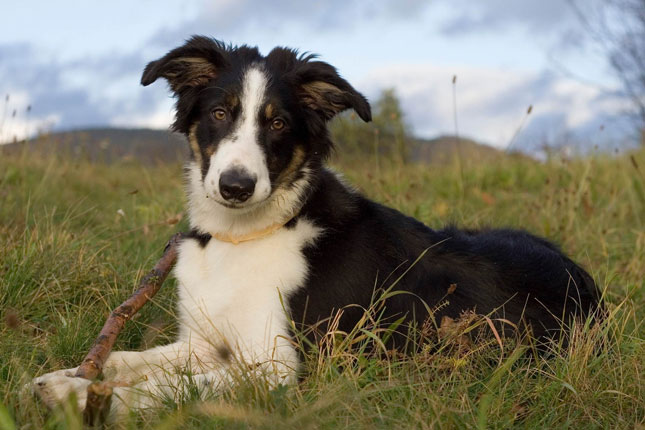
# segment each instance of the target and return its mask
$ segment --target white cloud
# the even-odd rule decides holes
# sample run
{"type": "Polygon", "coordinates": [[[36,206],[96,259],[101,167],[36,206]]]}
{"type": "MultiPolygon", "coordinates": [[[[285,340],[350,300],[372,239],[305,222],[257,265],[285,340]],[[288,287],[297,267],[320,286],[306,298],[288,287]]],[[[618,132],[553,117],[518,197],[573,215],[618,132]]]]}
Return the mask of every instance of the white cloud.
{"type": "MultiPolygon", "coordinates": [[[[543,0],[539,1],[531,0],[490,0],[474,2],[467,0],[451,0],[452,17],[444,25],[443,29],[447,34],[457,35],[475,31],[480,32],[484,30],[496,30],[516,26],[520,26],[529,32],[533,32],[537,35],[544,35],[546,30],[560,28],[575,19],[573,10],[567,2],[562,0],[543,0]]],[[[597,0],[586,0],[590,2],[597,0]]]]}
{"type": "Polygon", "coordinates": [[[520,125],[529,105],[533,106],[532,114],[528,117],[526,125],[540,118],[558,118],[559,126],[573,132],[584,128],[599,117],[617,115],[627,106],[624,99],[608,96],[596,87],[548,73],[533,73],[514,70],[460,66],[412,65],[397,65],[372,71],[361,82],[373,97],[377,95],[380,88],[394,87],[401,99],[403,107],[417,135],[427,137],[454,133],[452,77],[456,75],[457,106],[459,133],[465,136],[470,136],[501,148],[507,146],[520,125]]]}
{"type": "Polygon", "coordinates": [[[174,114],[173,101],[170,99],[167,100],[158,104],[152,112],[144,113],[132,113],[125,115],[116,115],[111,119],[110,124],[111,126],[120,127],[136,127],[147,128],[166,129],[170,127],[174,119],[174,114]]]}
{"type": "Polygon", "coordinates": [[[46,132],[52,129],[61,118],[57,115],[51,115],[35,118],[31,114],[31,100],[29,96],[26,92],[14,92],[8,95],[10,99],[6,99],[7,95],[3,95],[2,102],[2,106],[0,110],[0,144],[11,142],[15,140],[22,140],[36,132],[46,132]]]}

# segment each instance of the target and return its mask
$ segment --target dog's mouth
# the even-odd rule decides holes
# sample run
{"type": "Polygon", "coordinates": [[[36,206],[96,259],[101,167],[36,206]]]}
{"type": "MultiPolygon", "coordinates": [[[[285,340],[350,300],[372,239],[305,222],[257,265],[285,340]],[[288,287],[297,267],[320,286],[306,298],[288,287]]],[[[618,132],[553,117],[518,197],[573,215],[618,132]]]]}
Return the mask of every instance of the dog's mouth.
{"type": "Polygon", "coordinates": [[[269,195],[268,197],[260,201],[250,202],[247,201],[243,202],[232,200],[227,201],[212,195],[210,192],[206,195],[208,199],[213,201],[219,205],[228,209],[241,212],[246,212],[252,210],[265,203],[269,199],[269,195]]]}
{"type": "Polygon", "coordinates": [[[223,206],[230,209],[242,209],[247,205],[245,205],[242,203],[228,202],[224,202],[218,201],[216,202],[223,206]]]}

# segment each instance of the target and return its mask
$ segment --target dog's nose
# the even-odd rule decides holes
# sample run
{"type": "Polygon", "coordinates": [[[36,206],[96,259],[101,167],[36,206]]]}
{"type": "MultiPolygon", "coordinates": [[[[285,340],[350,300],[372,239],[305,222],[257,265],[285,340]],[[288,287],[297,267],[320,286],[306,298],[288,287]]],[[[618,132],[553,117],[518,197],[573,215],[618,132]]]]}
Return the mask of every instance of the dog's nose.
{"type": "Polygon", "coordinates": [[[221,195],[225,200],[229,201],[233,200],[239,202],[243,202],[249,199],[252,195],[254,191],[256,183],[256,179],[252,177],[247,173],[238,169],[232,169],[222,173],[219,180],[219,190],[221,195]]]}

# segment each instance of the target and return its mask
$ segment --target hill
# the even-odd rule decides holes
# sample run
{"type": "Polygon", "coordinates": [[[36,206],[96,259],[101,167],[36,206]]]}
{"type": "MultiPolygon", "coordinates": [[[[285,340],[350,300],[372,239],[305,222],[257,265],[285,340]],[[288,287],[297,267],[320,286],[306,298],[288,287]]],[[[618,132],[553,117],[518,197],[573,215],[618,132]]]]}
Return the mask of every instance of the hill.
{"type": "Polygon", "coordinates": [[[465,162],[478,161],[480,162],[495,161],[508,157],[508,154],[491,146],[479,143],[472,139],[452,136],[441,136],[433,139],[416,139],[416,143],[412,149],[412,159],[431,164],[445,164],[453,162],[459,157],[465,162]]]}
{"type": "MultiPolygon", "coordinates": [[[[149,129],[100,128],[68,131],[46,134],[25,142],[12,143],[0,146],[2,151],[12,153],[23,150],[26,146],[28,150],[44,154],[65,152],[75,158],[81,158],[94,162],[112,163],[116,161],[136,160],[145,165],[176,162],[186,159],[188,151],[183,135],[165,130],[149,129]]],[[[433,164],[444,164],[452,162],[459,156],[465,163],[500,160],[509,156],[503,152],[492,147],[467,138],[456,138],[452,136],[441,136],[434,139],[412,139],[410,159],[414,162],[433,164]]]]}
{"type": "Polygon", "coordinates": [[[34,151],[42,154],[65,153],[75,158],[80,158],[94,162],[112,163],[116,161],[123,161],[136,160],[143,164],[148,165],[181,161],[187,156],[187,146],[182,135],[165,130],[151,129],[100,128],[95,128],[45,134],[25,142],[12,143],[0,146],[2,151],[12,153],[24,150],[26,146],[30,152],[34,151]]]}

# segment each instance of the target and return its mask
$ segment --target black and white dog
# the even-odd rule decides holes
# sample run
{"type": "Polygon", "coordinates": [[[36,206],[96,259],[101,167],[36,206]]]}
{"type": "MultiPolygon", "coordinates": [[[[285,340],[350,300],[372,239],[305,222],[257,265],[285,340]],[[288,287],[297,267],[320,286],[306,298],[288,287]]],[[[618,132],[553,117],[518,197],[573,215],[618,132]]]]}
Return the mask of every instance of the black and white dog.
{"type": "MultiPolygon", "coordinates": [[[[112,352],[104,368],[105,378],[131,383],[131,387],[116,387],[115,410],[153,406],[159,394],[175,394],[181,390],[182,370],[190,366],[193,381],[217,388],[231,384],[233,363],[243,363],[269,376],[273,384],[293,382],[300,358],[293,341],[293,331],[313,326],[343,308],[337,329],[349,332],[375,297],[375,291],[400,277],[394,289],[406,292],[386,299],[382,317],[387,322],[404,317],[406,325],[420,325],[429,318],[457,317],[465,310],[497,316],[531,329],[538,339],[557,333],[574,317],[584,317],[598,305],[598,294],[592,278],[548,241],[517,230],[464,231],[453,228],[435,231],[412,218],[364,198],[323,165],[332,148],[326,123],[340,112],[351,108],[365,121],[371,121],[370,104],[330,65],[290,49],[276,48],[264,57],[252,46],[232,47],[207,37],[195,37],[145,68],[141,81],[144,86],[164,77],[177,98],[175,128],[186,135],[193,155],[187,166],[188,212],[193,233],[181,243],[175,273],[179,286],[179,334],[177,342],[140,352],[112,352]]],[[[72,377],[75,368],[47,374],[36,379],[36,388],[47,402],[55,403],[75,390],[82,408],[88,381],[72,377]]],[[[391,348],[405,348],[405,336],[391,336],[391,348]]],[[[308,331],[315,342],[316,330],[308,331]]]]}

